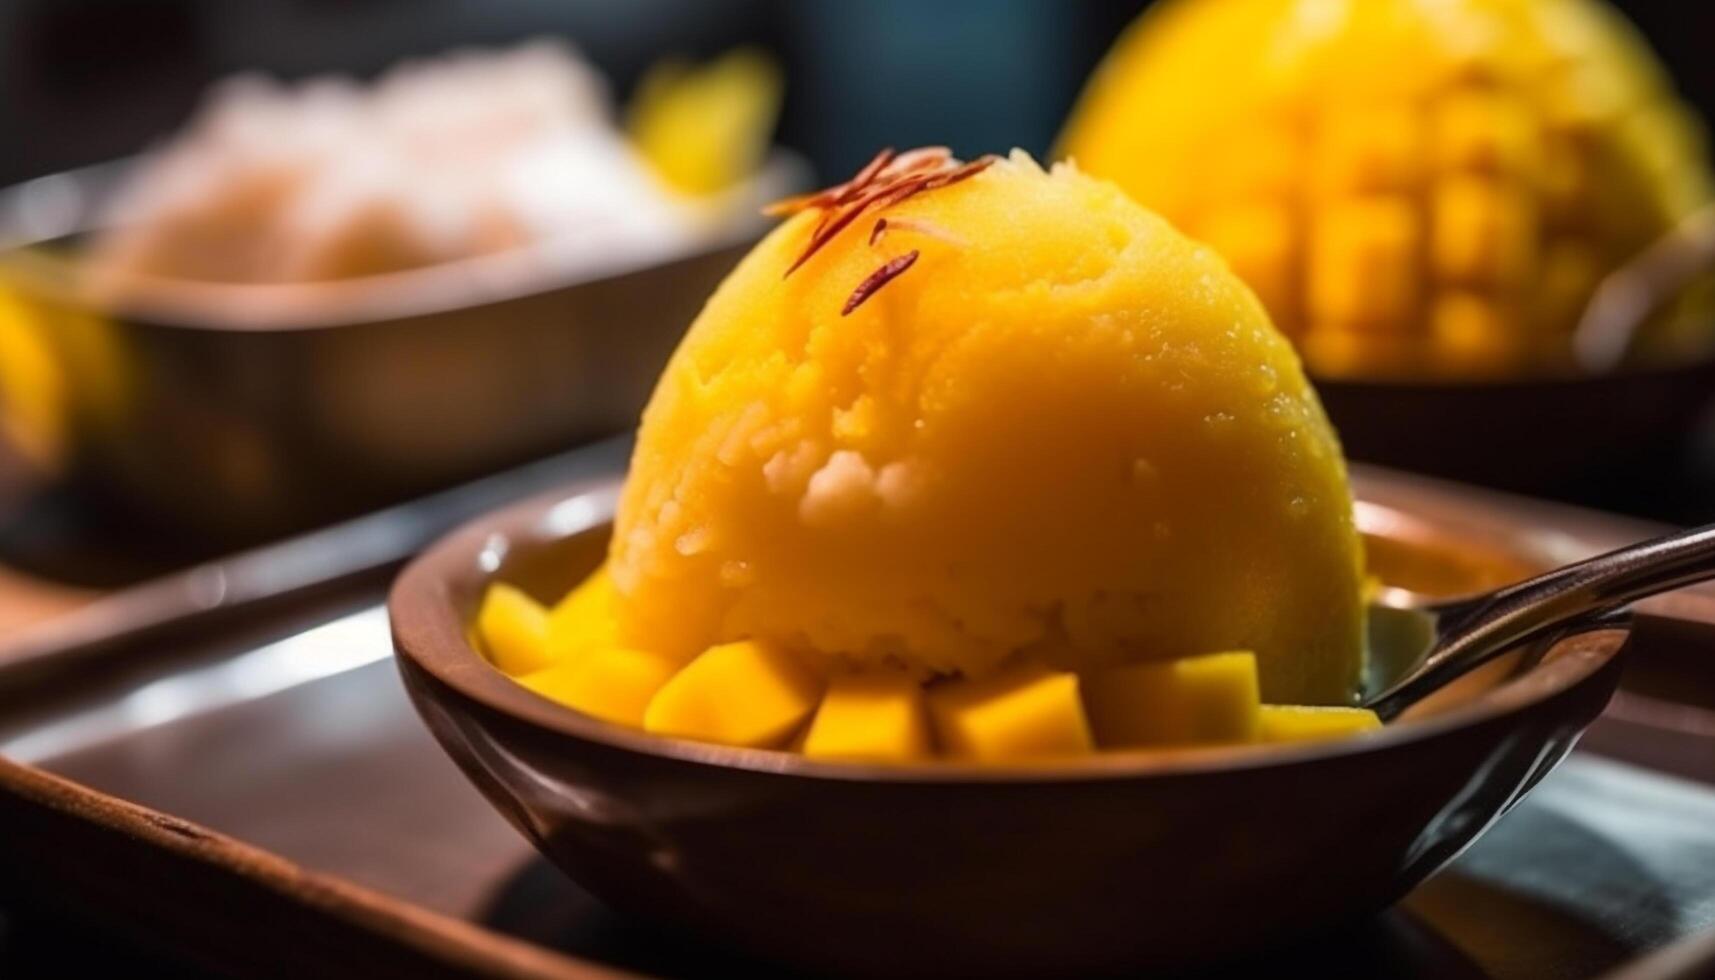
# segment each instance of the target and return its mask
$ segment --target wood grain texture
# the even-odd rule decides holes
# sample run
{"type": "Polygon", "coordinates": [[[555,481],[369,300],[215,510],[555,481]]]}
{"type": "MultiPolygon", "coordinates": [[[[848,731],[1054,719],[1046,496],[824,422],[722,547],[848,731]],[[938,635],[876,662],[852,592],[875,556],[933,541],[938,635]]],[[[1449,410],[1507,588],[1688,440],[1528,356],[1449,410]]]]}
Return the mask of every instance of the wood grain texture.
{"type": "Polygon", "coordinates": [[[78,907],[68,913],[97,916],[140,946],[194,957],[206,966],[246,976],[338,976],[384,978],[502,978],[506,980],[595,980],[626,975],[580,962],[306,870],[283,859],[175,817],[109,797],[41,771],[0,758],[0,872],[0,886],[18,897],[76,895],[78,907]],[[192,925],[172,907],[181,903],[197,908],[226,910],[222,917],[192,925]],[[265,928],[274,941],[257,942],[257,928],[265,928]],[[142,891],[153,893],[154,900],[138,901],[142,891]]]}

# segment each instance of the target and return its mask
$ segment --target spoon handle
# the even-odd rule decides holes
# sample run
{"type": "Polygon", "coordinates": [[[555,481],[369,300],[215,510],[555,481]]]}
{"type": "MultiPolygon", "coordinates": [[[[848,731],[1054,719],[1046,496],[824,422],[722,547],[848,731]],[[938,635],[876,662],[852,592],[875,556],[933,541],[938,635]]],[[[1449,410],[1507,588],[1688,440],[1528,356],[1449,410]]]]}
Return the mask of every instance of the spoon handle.
{"type": "Polygon", "coordinates": [[[1631,602],[1715,577],[1715,526],[1711,524],[1661,537],[1603,554],[1443,608],[1437,620],[1437,640],[1417,671],[1372,701],[1371,707],[1387,719],[1423,696],[1524,641],[1557,627],[1567,626],[1625,606],[1631,602]]]}

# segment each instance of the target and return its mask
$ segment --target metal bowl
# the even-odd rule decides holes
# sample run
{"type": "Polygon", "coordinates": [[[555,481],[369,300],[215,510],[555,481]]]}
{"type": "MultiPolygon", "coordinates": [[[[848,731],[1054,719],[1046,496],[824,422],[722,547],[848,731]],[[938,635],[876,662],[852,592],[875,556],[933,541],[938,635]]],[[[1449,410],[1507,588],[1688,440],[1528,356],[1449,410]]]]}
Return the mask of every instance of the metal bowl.
{"type": "MultiPolygon", "coordinates": [[[[561,594],[601,560],[615,488],[613,484],[518,505],[471,524],[427,552],[398,579],[389,602],[399,666],[415,706],[445,750],[505,816],[566,872],[610,903],[639,916],[819,974],[1065,976],[1183,968],[1222,959],[1378,912],[1454,857],[1553,768],[1610,697],[1619,675],[1622,628],[1565,639],[1539,658],[1519,657],[1508,671],[1485,670],[1375,737],[1313,746],[1115,754],[1069,763],[990,767],[950,763],[898,766],[827,763],[784,752],[747,750],[660,738],[594,720],[538,697],[493,669],[466,641],[467,625],[487,583],[500,578],[547,598],[561,594]]],[[[1408,581],[1473,589],[1559,559],[1526,542],[1462,538],[1397,496],[1365,499],[1361,512],[1383,572],[1397,566],[1408,581]]]]}
{"type": "MultiPolygon", "coordinates": [[[[716,232],[697,254],[674,257],[613,253],[599,269],[546,247],[347,281],[293,285],[243,285],[136,279],[118,301],[97,298],[77,274],[77,238],[91,232],[124,165],[108,165],[37,180],[0,193],[0,283],[14,294],[9,329],[51,356],[25,384],[57,400],[57,416],[38,420],[50,465],[136,517],[231,544],[265,538],[332,520],[634,425],[660,368],[710,292],[762,229],[753,211],[716,232]]],[[[803,167],[782,157],[756,178],[758,199],[802,184],[803,167]]]]}

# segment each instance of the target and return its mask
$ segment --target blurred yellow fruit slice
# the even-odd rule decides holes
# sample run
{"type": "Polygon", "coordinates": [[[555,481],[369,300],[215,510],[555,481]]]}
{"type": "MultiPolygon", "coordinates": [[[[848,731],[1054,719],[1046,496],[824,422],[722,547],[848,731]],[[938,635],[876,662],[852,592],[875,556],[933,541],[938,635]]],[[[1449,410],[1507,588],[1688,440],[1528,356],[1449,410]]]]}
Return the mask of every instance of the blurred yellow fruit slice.
{"type": "Polygon", "coordinates": [[[1358,708],[1290,705],[1263,705],[1260,710],[1259,738],[1265,742],[1285,742],[1325,740],[1341,738],[1382,727],[1379,719],[1371,710],[1358,708]]]}
{"type": "Polygon", "coordinates": [[[980,761],[1004,761],[1089,754],[1094,746],[1078,692],[1077,676],[1024,665],[983,679],[950,681],[932,688],[927,698],[940,748],[949,756],[980,761]]]}
{"type": "Polygon", "coordinates": [[[904,761],[922,758],[929,754],[929,739],[922,688],[915,678],[903,672],[877,671],[836,676],[829,684],[801,750],[810,757],[875,761],[904,761]]]}
{"type": "Polygon", "coordinates": [[[26,301],[0,284],[0,437],[5,437],[36,465],[52,468],[63,456],[67,440],[67,380],[63,367],[50,342],[49,323],[26,301]]]}
{"type": "Polygon", "coordinates": [[[678,672],[652,699],[644,716],[644,727],[651,733],[745,747],[773,747],[785,741],[814,711],[822,692],[822,681],[788,652],[772,643],[742,641],[711,647],[678,672]]]}
{"type": "Polygon", "coordinates": [[[515,587],[502,583],[489,585],[482,601],[477,618],[477,632],[492,663],[506,674],[517,676],[532,673],[548,665],[551,661],[548,650],[548,612],[542,605],[515,587]]]}
{"type": "Polygon", "coordinates": [[[779,69],[767,54],[745,47],[728,53],[706,66],[692,67],[677,61],[665,61],[653,66],[643,79],[628,111],[628,128],[635,146],[669,184],[688,194],[701,195],[719,192],[743,181],[758,169],[768,152],[781,101],[783,85],[779,69]]]}
{"type": "Polygon", "coordinates": [[[518,683],[541,695],[599,719],[642,729],[647,706],[680,667],[678,660],[658,654],[626,648],[608,648],[589,651],[571,661],[563,662],[520,678],[518,683]]]}
{"type": "Polygon", "coordinates": [[[1140,664],[1084,675],[1081,686],[1085,706],[1099,745],[1105,748],[1220,744],[1250,742],[1257,737],[1260,696],[1255,656],[1247,651],[1234,651],[1154,663],[1140,664]]]}

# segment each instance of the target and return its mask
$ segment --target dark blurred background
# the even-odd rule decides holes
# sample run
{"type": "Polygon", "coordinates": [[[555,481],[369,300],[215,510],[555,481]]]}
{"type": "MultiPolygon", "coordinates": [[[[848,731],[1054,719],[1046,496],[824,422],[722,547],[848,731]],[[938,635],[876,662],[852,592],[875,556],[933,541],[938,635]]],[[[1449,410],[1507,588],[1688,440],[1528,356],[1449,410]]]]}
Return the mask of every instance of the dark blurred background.
{"type": "MultiPolygon", "coordinates": [[[[653,60],[670,52],[703,58],[748,41],[771,49],[787,67],[788,95],[780,141],[808,156],[823,175],[849,171],[883,144],[948,143],[965,155],[1017,146],[1043,153],[1085,77],[1122,27],[1148,4],[1138,0],[724,0],[14,0],[0,5],[0,184],[135,152],[185,119],[209,81],[252,67],[290,79],[333,70],[371,76],[399,58],[465,45],[494,45],[545,33],[568,37],[608,74],[623,97],[653,60]]],[[[1667,60],[1682,90],[1708,115],[1715,106],[1715,5],[1704,0],[1618,0],[1667,60]]]]}

